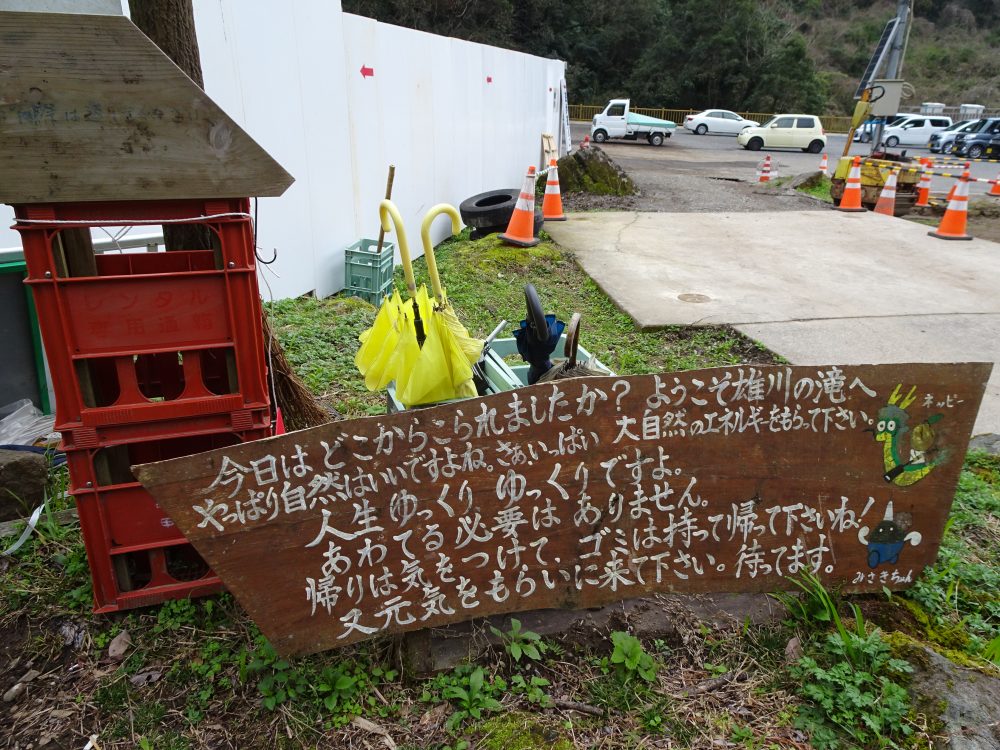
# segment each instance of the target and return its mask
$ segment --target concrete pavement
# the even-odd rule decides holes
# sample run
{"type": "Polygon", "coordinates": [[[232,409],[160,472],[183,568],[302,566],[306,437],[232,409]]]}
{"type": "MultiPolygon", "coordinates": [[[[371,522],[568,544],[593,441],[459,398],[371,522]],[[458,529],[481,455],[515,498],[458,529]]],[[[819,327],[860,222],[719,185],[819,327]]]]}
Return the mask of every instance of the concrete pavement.
{"type": "MultiPolygon", "coordinates": [[[[574,252],[586,272],[641,326],[730,324],[796,364],[983,361],[1000,362],[1000,244],[982,240],[950,242],[927,237],[927,226],[870,213],[848,214],[829,210],[743,213],[691,213],[607,212],[575,214],[566,223],[548,223],[545,228],[560,245],[574,252]]],[[[994,369],[975,433],[1000,433],[1000,365],[994,369]]]]}

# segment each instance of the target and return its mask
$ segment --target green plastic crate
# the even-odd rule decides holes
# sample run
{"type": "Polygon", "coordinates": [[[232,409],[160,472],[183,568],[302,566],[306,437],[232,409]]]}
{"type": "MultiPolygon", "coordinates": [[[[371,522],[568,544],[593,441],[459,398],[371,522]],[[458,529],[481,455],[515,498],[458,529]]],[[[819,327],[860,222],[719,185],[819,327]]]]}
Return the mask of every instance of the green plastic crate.
{"type": "Polygon", "coordinates": [[[380,252],[376,252],[378,244],[376,240],[362,239],[345,249],[345,272],[344,285],[350,293],[365,292],[376,295],[380,300],[384,290],[391,284],[393,278],[395,245],[391,242],[385,241],[380,252]]]}
{"type": "Polygon", "coordinates": [[[393,289],[393,282],[391,279],[383,289],[374,292],[362,289],[348,287],[344,290],[348,295],[359,297],[366,300],[375,307],[379,307],[382,301],[385,296],[391,296],[393,289]]]}

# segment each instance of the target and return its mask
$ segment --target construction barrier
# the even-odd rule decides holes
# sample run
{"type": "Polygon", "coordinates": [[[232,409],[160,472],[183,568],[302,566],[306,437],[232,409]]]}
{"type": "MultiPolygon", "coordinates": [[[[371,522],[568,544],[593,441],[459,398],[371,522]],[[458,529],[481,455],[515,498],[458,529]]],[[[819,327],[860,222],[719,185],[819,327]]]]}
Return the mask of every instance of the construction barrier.
{"type": "MultiPolygon", "coordinates": [[[[955,179],[961,179],[964,173],[939,172],[921,167],[907,168],[898,168],[887,165],[884,161],[874,160],[866,160],[863,164],[870,165],[874,165],[886,171],[893,171],[912,173],[918,173],[955,179]]],[[[1000,178],[995,179],[977,178],[966,176],[967,182],[977,182],[995,185],[1000,178]]]]}

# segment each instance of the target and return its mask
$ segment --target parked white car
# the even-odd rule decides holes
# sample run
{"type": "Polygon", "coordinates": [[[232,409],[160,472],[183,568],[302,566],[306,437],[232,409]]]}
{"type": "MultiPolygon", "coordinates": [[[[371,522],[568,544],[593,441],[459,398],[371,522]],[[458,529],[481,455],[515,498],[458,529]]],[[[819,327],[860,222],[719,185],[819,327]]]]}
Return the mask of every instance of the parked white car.
{"type": "Polygon", "coordinates": [[[913,115],[892,124],[884,129],[882,138],[886,148],[893,148],[900,145],[927,147],[932,135],[952,125],[952,118],[944,116],[935,116],[913,115]]]}
{"type": "Polygon", "coordinates": [[[747,150],[757,151],[763,148],[796,148],[812,153],[818,153],[826,147],[826,137],[819,118],[811,115],[799,114],[782,114],[775,116],[760,126],[744,128],[737,137],[737,142],[747,150]]]}
{"type": "Polygon", "coordinates": [[[713,134],[736,135],[747,127],[758,126],[759,122],[746,119],[733,112],[726,110],[713,109],[704,111],[697,114],[685,116],[683,127],[699,135],[713,134]]]}

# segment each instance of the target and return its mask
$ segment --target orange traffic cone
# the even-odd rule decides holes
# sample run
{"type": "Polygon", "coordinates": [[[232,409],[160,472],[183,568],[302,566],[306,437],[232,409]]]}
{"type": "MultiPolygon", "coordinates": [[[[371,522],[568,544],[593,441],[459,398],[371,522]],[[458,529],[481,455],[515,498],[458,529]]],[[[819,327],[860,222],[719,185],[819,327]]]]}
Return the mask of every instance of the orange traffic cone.
{"type": "Polygon", "coordinates": [[[819,167],[819,172],[825,176],[829,176],[828,161],[828,157],[826,153],[824,153],[821,158],[821,161],[819,167]]]}
{"type": "Polygon", "coordinates": [[[589,147],[590,142],[590,138],[589,135],[585,135],[583,141],[581,145],[581,149],[585,149],[589,147]]]}
{"type": "Polygon", "coordinates": [[[557,160],[550,159],[545,191],[542,208],[544,221],[563,221],[567,218],[563,212],[558,174],[557,160]]]}
{"type": "Polygon", "coordinates": [[[862,206],[861,173],[861,160],[860,156],[855,156],[849,173],[838,210],[848,212],[861,212],[866,211],[862,206]]]}
{"type": "Polygon", "coordinates": [[[510,244],[522,247],[534,247],[541,241],[534,237],[534,198],[536,171],[535,166],[530,166],[506,232],[499,235],[500,239],[510,244]]]}
{"type": "Polygon", "coordinates": [[[972,240],[971,236],[966,233],[967,219],[967,209],[969,189],[969,172],[965,171],[954,189],[953,193],[940,225],[936,231],[928,232],[930,236],[948,240],[972,240]]]}
{"type": "Polygon", "coordinates": [[[1000,196],[1000,173],[997,177],[993,183],[989,192],[988,191],[988,195],[993,196],[1000,196]]]}
{"type": "MultiPolygon", "coordinates": [[[[930,207],[929,201],[931,182],[931,175],[925,170],[921,176],[917,192],[917,200],[913,207],[930,207]]],[[[930,160],[926,160],[925,166],[928,170],[934,167],[930,160]]]]}
{"type": "Polygon", "coordinates": [[[758,179],[758,183],[765,183],[770,181],[771,177],[771,156],[767,155],[764,162],[757,172],[758,179]]]}
{"type": "Polygon", "coordinates": [[[881,192],[875,208],[874,212],[890,216],[894,216],[896,195],[897,179],[898,170],[892,170],[881,192]]]}

